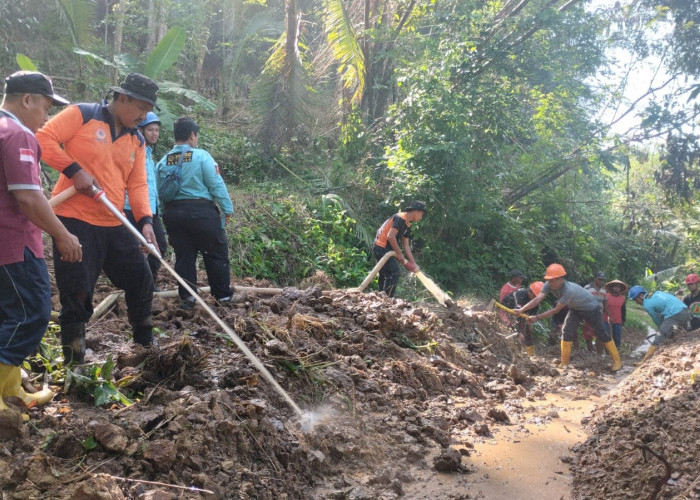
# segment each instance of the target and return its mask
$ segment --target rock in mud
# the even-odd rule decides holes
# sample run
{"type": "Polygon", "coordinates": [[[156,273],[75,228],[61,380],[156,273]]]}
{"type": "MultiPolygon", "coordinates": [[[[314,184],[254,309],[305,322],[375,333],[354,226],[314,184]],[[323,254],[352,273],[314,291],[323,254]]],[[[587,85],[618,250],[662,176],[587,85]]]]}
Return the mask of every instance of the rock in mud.
{"type": "Polygon", "coordinates": [[[174,463],[176,459],[176,448],[174,443],[167,440],[161,439],[159,440],[155,440],[149,443],[147,448],[144,452],[144,458],[152,463],[155,469],[162,472],[168,471],[174,463]]]}
{"type": "Polygon", "coordinates": [[[8,409],[0,412],[0,441],[5,440],[9,440],[23,437],[23,432],[24,428],[21,413],[9,407],[8,409]]]}
{"type": "Polygon", "coordinates": [[[462,456],[458,451],[452,448],[446,448],[437,456],[433,460],[433,464],[436,471],[446,473],[455,472],[460,469],[462,456]]]}
{"type": "Polygon", "coordinates": [[[70,498],[72,500],[126,500],[126,498],[115,480],[107,475],[98,474],[83,482],[79,483],[70,498]]]}
{"type": "Polygon", "coordinates": [[[120,453],[124,452],[128,443],[128,440],[124,430],[120,427],[116,425],[108,423],[102,423],[96,425],[94,429],[95,439],[105,448],[110,451],[120,453]]]}

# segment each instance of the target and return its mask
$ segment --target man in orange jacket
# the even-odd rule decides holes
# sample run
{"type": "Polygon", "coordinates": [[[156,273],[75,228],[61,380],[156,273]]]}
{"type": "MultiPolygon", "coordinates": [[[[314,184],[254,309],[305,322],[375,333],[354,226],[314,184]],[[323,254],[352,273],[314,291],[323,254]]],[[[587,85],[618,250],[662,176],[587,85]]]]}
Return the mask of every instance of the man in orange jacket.
{"type": "Polygon", "coordinates": [[[136,127],[156,105],[158,87],[150,78],[131,72],[118,87],[112,87],[113,99],[109,102],[79,104],[70,106],[50,120],[37,134],[43,153],[43,160],[61,174],[53,192],[54,196],[73,185],[82,196],[74,196],[56,207],[55,212],[63,224],[78,237],[83,247],[83,262],[70,263],[62,260],[60,251],[54,243],[54,261],[56,280],[62,307],[59,317],[65,362],[83,363],[85,354],[85,325],[93,313],[92,298],[100,270],[119,288],[124,290],[134,341],[146,346],[154,343],[152,332],[152,304],[153,284],[152,275],[136,239],[106,207],[91,198],[94,187],[102,188],[115,206],[123,207],[127,190],[134,217],[147,241],[156,245],[149,200],[145,164],[145,140],[136,127]]]}
{"type": "Polygon", "coordinates": [[[379,291],[383,291],[393,298],[400,275],[400,269],[399,264],[403,264],[410,272],[416,272],[418,269],[411,251],[410,244],[411,232],[410,228],[412,223],[420,221],[426,211],[426,204],[420,201],[415,200],[402,211],[387,219],[377,231],[373,248],[373,254],[378,261],[387,253],[393,250],[397,254],[387,261],[379,273],[379,291]],[[400,237],[403,249],[403,254],[398,242],[400,237]]]}

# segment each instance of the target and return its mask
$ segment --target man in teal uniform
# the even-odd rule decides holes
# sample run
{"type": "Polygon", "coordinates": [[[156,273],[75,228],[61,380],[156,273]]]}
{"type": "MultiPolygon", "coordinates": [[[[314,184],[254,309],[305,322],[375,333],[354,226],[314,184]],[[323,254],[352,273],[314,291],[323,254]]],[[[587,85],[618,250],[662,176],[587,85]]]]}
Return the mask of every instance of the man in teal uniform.
{"type": "MultiPolygon", "coordinates": [[[[164,205],[163,218],[169,239],[176,256],[175,271],[187,281],[193,288],[197,286],[196,259],[199,252],[202,256],[212,295],[220,301],[230,301],[233,292],[230,285],[230,269],[227,238],[225,232],[225,222],[232,216],[234,208],[217,163],[207,151],[198,148],[199,127],[191,117],[181,117],[174,123],[174,136],[177,144],[161,159],[156,168],[158,184],[163,184],[166,167],[181,163],[179,187],[173,199],[168,201],[162,200],[164,205]]],[[[181,309],[191,309],[194,305],[194,299],[184,287],[179,286],[181,309]]]]}
{"type": "MultiPolygon", "coordinates": [[[[153,151],[159,137],[160,127],[161,123],[157,115],[152,111],[147,113],[146,119],[139,123],[138,128],[145,140],[146,146],[146,155],[145,162],[147,178],[149,200],[150,206],[153,216],[153,231],[155,235],[158,249],[162,256],[167,249],[167,240],[165,230],[160,217],[156,178],[156,169],[153,157],[153,151]]],[[[155,292],[161,291],[157,286],[157,273],[161,266],[160,260],[152,254],[148,254],[147,261],[152,274],[155,292]]],[[[137,225],[136,221],[133,215],[127,194],[124,207],[124,212],[126,216],[133,225],[137,225]]]]}
{"type": "Polygon", "coordinates": [[[629,289],[629,298],[641,305],[650,316],[658,328],[658,334],[654,338],[642,361],[642,363],[649,359],[663,342],[667,339],[673,337],[673,331],[676,326],[685,328],[691,319],[688,307],[679,299],[673,295],[665,292],[659,291],[648,293],[643,287],[636,285],[629,289]]]}

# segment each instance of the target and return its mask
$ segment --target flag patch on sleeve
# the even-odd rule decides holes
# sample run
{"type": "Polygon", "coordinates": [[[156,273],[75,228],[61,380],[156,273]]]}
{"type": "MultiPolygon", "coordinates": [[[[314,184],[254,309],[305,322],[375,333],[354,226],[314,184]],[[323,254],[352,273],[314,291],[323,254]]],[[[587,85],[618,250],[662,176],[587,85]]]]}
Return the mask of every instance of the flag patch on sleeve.
{"type": "Polygon", "coordinates": [[[29,162],[34,163],[36,162],[35,158],[34,153],[31,149],[22,148],[21,147],[19,151],[20,155],[20,161],[25,162],[29,162]]]}

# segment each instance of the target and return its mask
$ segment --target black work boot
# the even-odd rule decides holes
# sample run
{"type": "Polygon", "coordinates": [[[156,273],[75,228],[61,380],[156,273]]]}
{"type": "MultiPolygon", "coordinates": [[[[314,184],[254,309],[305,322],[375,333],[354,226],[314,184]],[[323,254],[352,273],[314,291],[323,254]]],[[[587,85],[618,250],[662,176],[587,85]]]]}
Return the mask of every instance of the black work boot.
{"type": "Polygon", "coordinates": [[[78,322],[61,325],[61,335],[62,347],[64,358],[64,367],[73,364],[83,364],[86,350],[85,337],[86,328],[84,322],[78,322]]]}
{"type": "Polygon", "coordinates": [[[131,324],[133,331],[133,341],[146,347],[159,345],[154,337],[152,331],[153,327],[152,322],[152,317],[149,317],[142,320],[138,324],[133,323],[131,324]]]}

